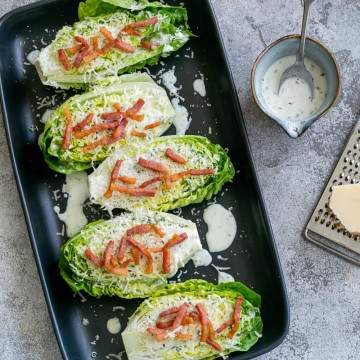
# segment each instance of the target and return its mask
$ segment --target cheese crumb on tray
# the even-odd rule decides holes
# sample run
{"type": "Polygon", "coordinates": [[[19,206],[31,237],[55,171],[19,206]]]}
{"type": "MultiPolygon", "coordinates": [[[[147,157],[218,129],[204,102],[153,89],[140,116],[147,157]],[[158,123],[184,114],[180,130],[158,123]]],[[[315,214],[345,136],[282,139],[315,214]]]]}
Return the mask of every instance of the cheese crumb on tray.
{"type": "Polygon", "coordinates": [[[332,193],[329,204],[330,208],[342,224],[351,234],[356,235],[360,235],[360,184],[347,184],[349,185],[334,186],[332,189],[332,193]]]}

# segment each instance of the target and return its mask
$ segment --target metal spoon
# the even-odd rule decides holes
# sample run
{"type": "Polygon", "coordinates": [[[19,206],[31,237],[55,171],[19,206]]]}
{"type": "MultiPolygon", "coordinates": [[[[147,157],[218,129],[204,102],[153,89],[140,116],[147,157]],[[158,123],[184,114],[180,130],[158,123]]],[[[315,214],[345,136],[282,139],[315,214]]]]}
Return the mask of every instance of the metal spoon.
{"type": "Polygon", "coordinates": [[[314,92],[314,86],[313,77],[311,73],[306,69],[304,62],[305,40],[306,37],[305,34],[309,9],[310,5],[314,0],[304,0],[304,8],[302,25],[301,38],[296,58],[296,62],[291,66],[285,70],[281,77],[278,89],[279,94],[281,87],[286,80],[290,78],[296,78],[303,79],[309,86],[311,93],[311,100],[313,100],[314,92]]]}

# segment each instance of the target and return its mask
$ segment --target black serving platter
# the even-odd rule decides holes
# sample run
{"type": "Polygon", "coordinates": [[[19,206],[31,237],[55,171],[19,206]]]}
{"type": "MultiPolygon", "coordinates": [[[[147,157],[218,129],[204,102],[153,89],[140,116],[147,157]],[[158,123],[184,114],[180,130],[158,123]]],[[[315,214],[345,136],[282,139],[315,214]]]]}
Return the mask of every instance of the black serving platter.
{"type": "MultiPolygon", "coordinates": [[[[0,75],[1,97],[5,127],[13,165],[37,266],[57,339],[64,359],[78,360],[94,358],[103,359],[112,358],[109,354],[119,354],[123,349],[120,334],[113,336],[106,330],[106,320],[115,316],[119,318],[123,329],[129,316],[141,301],[112,298],[94,299],[73,294],[59,276],[57,265],[60,246],[66,238],[63,233],[63,226],[52,208],[57,204],[63,211],[66,205],[66,197],[55,190],[61,189],[65,177],[48,169],[43,160],[37,144],[37,138],[43,127],[40,118],[45,109],[61,103],[71,92],[64,93],[42,85],[33,66],[27,63],[26,55],[36,47],[40,48],[53,39],[57,30],[64,25],[73,23],[77,17],[77,0],[45,0],[14,10],[0,20],[0,75]],[[82,319],[87,319],[90,323],[85,327],[82,319]]],[[[249,359],[271,350],[282,342],[287,332],[289,319],[288,306],[284,282],[272,234],[256,176],[240,107],[217,24],[209,0],[186,0],[185,4],[189,13],[190,26],[196,35],[183,49],[149,70],[154,76],[163,68],[174,69],[181,89],[179,93],[192,118],[188,134],[201,134],[229,149],[230,156],[237,170],[234,182],[227,185],[215,198],[217,202],[231,209],[237,221],[238,229],[236,238],[230,249],[220,254],[213,254],[213,265],[232,268],[228,271],[238,280],[245,282],[262,296],[262,316],[264,323],[263,337],[249,352],[232,354],[233,359],[249,359]],[[205,99],[193,91],[193,80],[202,75],[205,79],[207,94],[205,99]]],[[[212,267],[194,268],[191,262],[174,279],[178,281],[193,278],[203,278],[213,282],[217,281],[217,270],[212,267]]],[[[202,219],[203,210],[209,203],[203,203],[182,209],[182,216],[197,222],[200,235],[205,248],[206,225],[202,219]]],[[[86,203],[85,212],[90,221],[107,215],[100,210],[86,203]]]]}

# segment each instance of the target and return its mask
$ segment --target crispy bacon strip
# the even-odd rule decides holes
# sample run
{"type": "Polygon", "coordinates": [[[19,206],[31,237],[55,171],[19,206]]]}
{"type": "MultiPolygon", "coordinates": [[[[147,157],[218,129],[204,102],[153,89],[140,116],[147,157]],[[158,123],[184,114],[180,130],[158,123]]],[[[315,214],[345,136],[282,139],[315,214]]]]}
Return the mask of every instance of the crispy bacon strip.
{"type": "Polygon", "coordinates": [[[186,316],[188,308],[189,308],[189,304],[187,303],[185,303],[181,305],[174,321],[171,327],[172,331],[173,330],[180,326],[182,322],[186,316]]]}
{"type": "Polygon", "coordinates": [[[77,44],[73,46],[65,49],[65,50],[68,54],[73,55],[77,53],[82,47],[82,45],[81,44],[77,44]]]}
{"type": "Polygon", "coordinates": [[[223,350],[222,349],[219,343],[218,344],[215,340],[208,338],[206,339],[206,343],[214,348],[215,350],[219,351],[223,350]]]}
{"type": "Polygon", "coordinates": [[[91,44],[93,48],[93,50],[99,53],[99,38],[98,36],[95,36],[91,37],[91,44]]]}
{"type": "Polygon", "coordinates": [[[124,276],[128,275],[128,267],[129,263],[133,260],[127,260],[124,262],[119,264],[118,259],[117,261],[116,256],[112,256],[110,261],[111,265],[107,268],[107,271],[115,275],[119,275],[124,276]]]}
{"type": "Polygon", "coordinates": [[[68,58],[65,50],[63,49],[59,49],[58,52],[58,57],[60,62],[66,71],[70,70],[72,66],[68,58]]]}
{"type": "Polygon", "coordinates": [[[64,106],[63,109],[64,114],[67,122],[66,125],[65,131],[62,144],[62,149],[68,149],[69,146],[71,141],[72,131],[73,133],[73,118],[68,107],[64,106]]]}
{"type": "Polygon", "coordinates": [[[152,227],[155,233],[160,237],[161,237],[161,238],[165,236],[165,232],[163,231],[162,230],[160,227],[154,224],[152,224],[152,227]]]}
{"type": "Polygon", "coordinates": [[[156,127],[160,125],[161,123],[161,121],[156,121],[154,122],[149,124],[144,127],[144,130],[148,130],[156,127]]]}
{"type": "Polygon", "coordinates": [[[228,327],[232,325],[233,321],[232,319],[226,321],[216,330],[216,334],[217,332],[218,334],[225,330],[228,327]]]}
{"type": "Polygon", "coordinates": [[[103,255],[103,260],[104,266],[106,269],[110,267],[111,265],[111,259],[113,254],[114,246],[114,241],[112,240],[110,240],[107,245],[103,255]]]}
{"type": "Polygon", "coordinates": [[[200,341],[205,343],[208,337],[208,318],[205,310],[202,304],[198,303],[200,304],[196,304],[195,306],[199,314],[199,318],[201,325],[201,332],[200,341]]]}
{"type": "Polygon", "coordinates": [[[158,320],[156,323],[156,327],[160,329],[167,329],[171,328],[172,325],[174,321],[174,318],[173,318],[169,320],[158,320]]]}
{"type": "Polygon", "coordinates": [[[175,338],[178,340],[185,341],[191,340],[193,337],[193,335],[189,333],[186,333],[178,332],[175,334],[175,338]]]}
{"type": "Polygon", "coordinates": [[[110,266],[107,270],[111,273],[115,275],[119,275],[124,276],[128,275],[128,268],[126,267],[121,267],[123,266],[118,267],[110,266]]]}
{"type": "Polygon", "coordinates": [[[155,16],[147,19],[131,23],[127,24],[126,27],[127,28],[135,28],[133,29],[141,28],[149,26],[154,25],[158,22],[158,18],[155,16]]]}
{"type": "Polygon", "coordinates": [[[157,327],[150,327],[146,330],[152,335],[154,335],[156,340],[159,341],[163,341],[166,337],[167,334],[165,330],[156,328],[157,327]]]}
{"type": "Polygon", "coordinates": [[[93,252],[90,248],[87,248],[84,253],[85,257],[98,267],[102,267],[103,263],[101,258],[94,253],[93,252]]]}
{"type": "Polygon", "coordinates": [[[125,193],[131,196],[139,196],[154,197],[156,193],[156,190],[147,189],[133,188],[129,188],[125,186],[120,186],[113,184],[111,184],[110,188],[111,190],[123,193],[125,193]]]}
{"type": "Polygon", "coordinates": [[[101,119],[106,120],[112,121],[116,121],[121,120],[124,116],[124,114],[123,113],[119,111],[114,111],[116,112],[111,112],[103,113],[100,115],[101,119]]]}
{"type": "Polygon", "coordinates": [[[165,155],[173,161],[180,164],[186,164],[187,162],[187,160],[183,157],[170,148],[167,148],[165,152],[165,155]]]}
{"type": "Polygon", "coordinates": [[[214,169],[209,168],[207,169],[190,169],[190,175],[210,175],[215,173],[214,169]]]}
{"type": "Polygon", "coordinates": [[[88,152],[94,149],[99,146],[102,146],[109,145],[117,141],[119,139],[115,139],[111,136],[106,136],[94,142],[87,145],[82,148],[82,151],[87,152],[88,152]]]}
{"type": "Polygon", "coordinates": [[[122,31],[121,30],[121,34],[125,35],[129,35],[140,36],[141,34],[141,32],[133,28],[130,28],[124,27],[122,31]]]}
{"type": "Polygon", "coordinates": [[[169,177],[170,181],[176,181],[181,179],[185,177],[190,175],[190,170],[186,170],[184,171],[183,171],[176,173],[170,175],[169,177]]]}
{"type": "Polygon", "coordinates": [[[137,225],[127,230],[127,235],[131,236],[135,235],[144,234],[151,232],[155,232],[158,236],[162,237],[165,235],[163,231],[157,226],[153,224],[139,224],[141,225],[137,225]]]}
{"type": "Polygon", "coordinates": [[[127,236],[123,236],[121,239],[119,249],[118,247],[117,255],[117,259],[121,262],[125,256],[127,244],[128,238],[127,236]]]}
{"type": "Polygon", "coordinates": [[[188,235],[185,233],[181,233],[180,235],[176,234],[175,233],[172,237],[164,246],[165,249],[168,249],[184,241],[188,238],[188,235]]]}
{"type": "Polygon", "coordinates": [[[176,181],[181,179],[187,176],[194,175],[192,176],[205,175],[209,175],[214,173],[214,169],[190,169],[188,170],[182,171],[177,173],[171,174],[169,177],[171,181],[176,181]]]}
{"type": "Polygon", "coordinates": [[[183,233],[179,235],[175,234],[164,246],[162,250],[163,258],[162,268],[164,273],[169,273],[171,268],[171,259],[170,248],[182,242],[187,239],[187,233],[183,233]]]}
{"type": "Polygon", "coordinates": [[[73,129],[74,132],[77,132],[81,130],[92,121],[94,117],[94,113],[89,113],[83,120],[76,125],[73,129]]]}
{"type": "Polygon", "coordinates": [[[189,316],[191,315],[186,315],[186,316],[183,320],[181,324],[182,325],[184,326],[189,325],[194,323],[194,321],[193,317],[189,316]]]}
{"type": "Polygon", "coordinates": [[[101,28],[100,26],[100,31],[103,36],[105,37],[108,42],[109,43],[113,43],[115,39],[114,38],[112,34],[106,27],[102,26],[101,28]]]}
{"type": "Polygon", "coordinates": [[[143,99],[139,98],[133,106],[126,110],[125,115],[126,113],[126,116],[133,118],[142,108],[144,106],[145,102],[143,99]]]}
{"type": "Polygon", "coordinates": [[[213,326],[210,320],[208,320],[208,337],[206,341],[207,343],[208,344],[214,348],[215,350],[219,351],[223,350],[222,349],[220,345],[215,339],[215,332],[213,328],[213,326]]]}
{"type": "Polygon", "coordinates": [[[171,257],[169,249],[165,248],[162,249],[162,254],[163,260],[162,267],[163,273],[170,273],[171,267],[171,257]]]}
{"type": "Polygon", "coordinates": [[[133,53],[135,50],[135,48],[130,44],[118,38],[114,40],[113,46],[117,49],[118,49],[127,53],[133,53]]]}
{"type": "Polygon", "coordinates": [[[140,261],[140,253],[138,249],[134,247],[132,247],[130,251],[131,251],[131,253],[133,260],[135,264],[135,265],[139,265],[140,261]]]}
{"type": "Polygon", "coordinates": [[[142,39],[140,43],[140,46],[145,49],[148,50],[152,50],[154,48],[154,44],[151,41],[142,39]]]}
{"type": "Polygon", "coordinates": [[[177,313],[179,311],[180,307],[172,307],[168,309],[163,311],[159,314],[159,317],[163,317],[173,314],[177,313]]]}
{"type": "Polygon", "coordinates": [[[88,53],[87,49],[84,49],[80,51],[76,56],[73,63],[73,66],[77,68],[82,64],[84,58],[88,53]]]}
{"type": "Polygon", "coordinates": [[[118,176],[120,177],[116,178],[124,183],[132,185],[136,183],[137,179],[133,177],[123,176],[118,176]]]}
{"type": "Polygon", "coordinates": [[[87,49],[89,48],[89,45],[87,41],[84,37],[77,35],[75,35],[74,38],[78,43],[82,45],[82,48],[87,49]]]}
{"type": "Polygon", "coordinates": [[[163,176],[158,176],[144,182],[140,185],[139,184],[139,188],[144,188],[152,184],[163,180],[163,176]]]}
{"type": "Polygon", "coordinates": [[[128,122],[129,121],[125,118],[123,118],[120,122],[120,123],[115,129],[113,132],[112,137],[113,139],[117,140],[121,139],[125,137],[125,130],[127,126],[128,122]]]}
{"type": "Polygon", "coordinates": [[[121,166],[123,162],[122,160],[117,160],[115,164],[111,174],[110,183],[108,189],[104,195],[106,198],[110,198],[112,195],[111,184],[118,178],[121,166]]]}
{"type": "Polygon", "coordinates": [[[142,245],[132,238],[130,236],[127,241],[133,246],[137,248],[146,258],[147,259],[146,264],[145,273],[147,273],[148,274],[153,272],[153,261],[151,253],[149,252],[147,248],[142,245]]]}
{"type": "Polygon", "coordinates": [[[142,138],[146,137],[147,134],[145,132],[136,130],[137,129],[134,129],[131,131],[131,135],[142,138]]]}
{"type": "Polygon", "coordinates": [[[116,111],[117,112],[122,112],[122,108],[120,104],[116,102],[117,103],[113,103],[112,107],[113,105],[113,107],[116,111]]]}
{"type": "Polygon", "coordinates": [[[160,162],[159,162],[152,160],[148,160],[142,157],[141,156],[138,160],[138,164],[143,167],[154,171],[163,173],[167,174],[169,171],[167,167],[163,164],[160,162]]]}
{"type": "Polygon", "coordinates": [[[94,125],[91,127],[87,129],[74,132],[74,136],[78,139],[84,138],[85,137],[91,134],[104,131],[106,130],[115,128],[119,126],[119,123],[117,122],[112,122],[110,123],[103,123],[94,125]]]}
{"type": "Polygon", "coordinates": [[[150,224],[141,224],[139,225],[133,226],[133,227],[127,230],[127,235],[131,236],[136,235],[145,234],[153,231],[152,225],[150,224]]]}
{"type": "Polygon", "coordinates": [[[243,302],[243,297],[238,297],[236,300],[234,307],[233,316],[232,315],[233,321],[232,326],[230,331],[228,335],[228,338],[233,338],[233,337],[238,329],[240,323],[241,313],[241,306],[243,302]]]}
{"type": "Polygon", "coordinates": [[[99,53],[97,51],[93,50],[88,50],[90,51],[87,51],[85,55],[83,57],[83,62],[86,64],[90,63],[92,61],[99,56],[99,53]]]}

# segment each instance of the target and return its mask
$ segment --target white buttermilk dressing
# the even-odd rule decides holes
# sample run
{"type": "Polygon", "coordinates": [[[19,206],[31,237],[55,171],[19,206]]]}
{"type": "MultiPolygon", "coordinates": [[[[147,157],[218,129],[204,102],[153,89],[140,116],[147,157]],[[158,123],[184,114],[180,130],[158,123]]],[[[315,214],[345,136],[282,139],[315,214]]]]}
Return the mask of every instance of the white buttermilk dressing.
{"type": "Polygon", "coordinates": [[[218,271],[218,284],[228,282],[233,282],[235,281],[234,277],[230,274],[222,271],[218,271]]]}
{"type": "Polygon", "coordinates": [[[34,64],[38,58],[40,54],[40,51],[38,50],[34,50],[30,52],[27,56],[28,57],[26,57],[29,62],[33,65],[34,65],[34,64]]]}
{"type": "Polygon", "coordinates": [[[184,135],[189,127],[192,119],[191,118],[188,111],[184,105],[180,105],[180,100],[185,100],[179,95],[178,91],[182,88],[177,86],[176,87],[177,78],[175,74],[174,68],[167,71],[162,74],[161,75],[162,84],[166,87],[172,97],[173,95],[171,102],[175,111],[174,124],[176,131],[176,135],[184,135]]]}
{"type": "Polygon", "coordinates": [[[162,82],[163,84],[168,90],[171,96],[174,96],[179,97],[178,92],[181,88],[182,87],[178,87],[175,85],[177,81],[177,77],[176,77],[174,69],[172,69],[165,72],[161,75],[162,82]]]}
{"type": "Polygon", "coordinates": [[[68,197],[67,206],[65,212],[61,213],[60,214],[59,209],[56,205],[54,208],[55,211],[58,215],[59,219],[65,223],[67,234],[70,237],[76,234],[81,228],[87,224],[87,219],[83,212],[83,203],[89,196],[88,175],[84,172],[78,172],[78,173],[66,175],[66,182],[63,189],[64,192],[68,193],[68,197]]]}
{"type": "Polygon", "coordinates": [[[208,250],[204,249],[200,249],[202,250],[197,251],[192,258],[192,260],[194,264],[195,267],[204,266],[208,266],[210,265],[212,261],[212,257],[208,250]]]}
{"type": "Polygon", "coordinates": [[[176,135],[184,135],[189,127],[192,119],[189,115],[188,111],[184,106],[180,105],[179,100],[178,98],[173,98],[171,102],[175,111],[175,113],[174,122],[173,122],[176,129],[176,135]]]}
{"type": "Polygon", "coordinates": [[[43,114],[41,118],[40,117],[40,122],[44,124],[45,124],[50,117],[51,117],[54,112],[54,110],[48,109],[43,113],[43,114]]]}
{"type": "Polygon", "coordinates": [[[108,321],[107,319],[107,324],[106,326],[108,331],[112,334],[114,334],[114,335],[119,333],[121,329],[121,324],[118,318],[116,317],[112,318],[111,317],[108,321]]]}
{"type": "Polygon", "coordinates": [[[225,272],[221,270],[230,269],[229,267],[225,268],[213,265],[212,266],[217,270],[218,274],[218,284],[223,283],[229,282],[233,282],[235,281],[234,277],[230,274],[226,272],[225,272]]]}
{"type": "Polygon", "coordinates": [[[237,227],[235,219],[232,213],[219,204],[212,204],[205,209],[203,216],[204,220],[208,227],[206,238],[210,253],[211,252],[219,252],[228,249],[231,245],[236,235],[237,227]]]}
{"type": "Polygon", "coordinates": [[[193,83],[193,87],[195,92],[197,92],[200,96],[205,97],[206,95],[206,90],[204,80],[203,78],[198,78],[200,79],[195,79],[193,83]]]}
{"type": "Polygon", "coordinates": [[[315,114],[320,108],[326,96],[327,90],[327,81],[324,71],[313,61],[305,57],[305,65],[312,75],[314,80],[314,96],[311,101],[311,95],[310,88],[304,80],[297,78],[291,78],[285,81],[278,94],[278,88],[281,77],[285,70],[295,63],[295,55],[291,55],[279,59],[272,64],[266,72],[262,81],[262,94],[269,111],[278,118],[296,121],[300,121],[315,114]]]}

